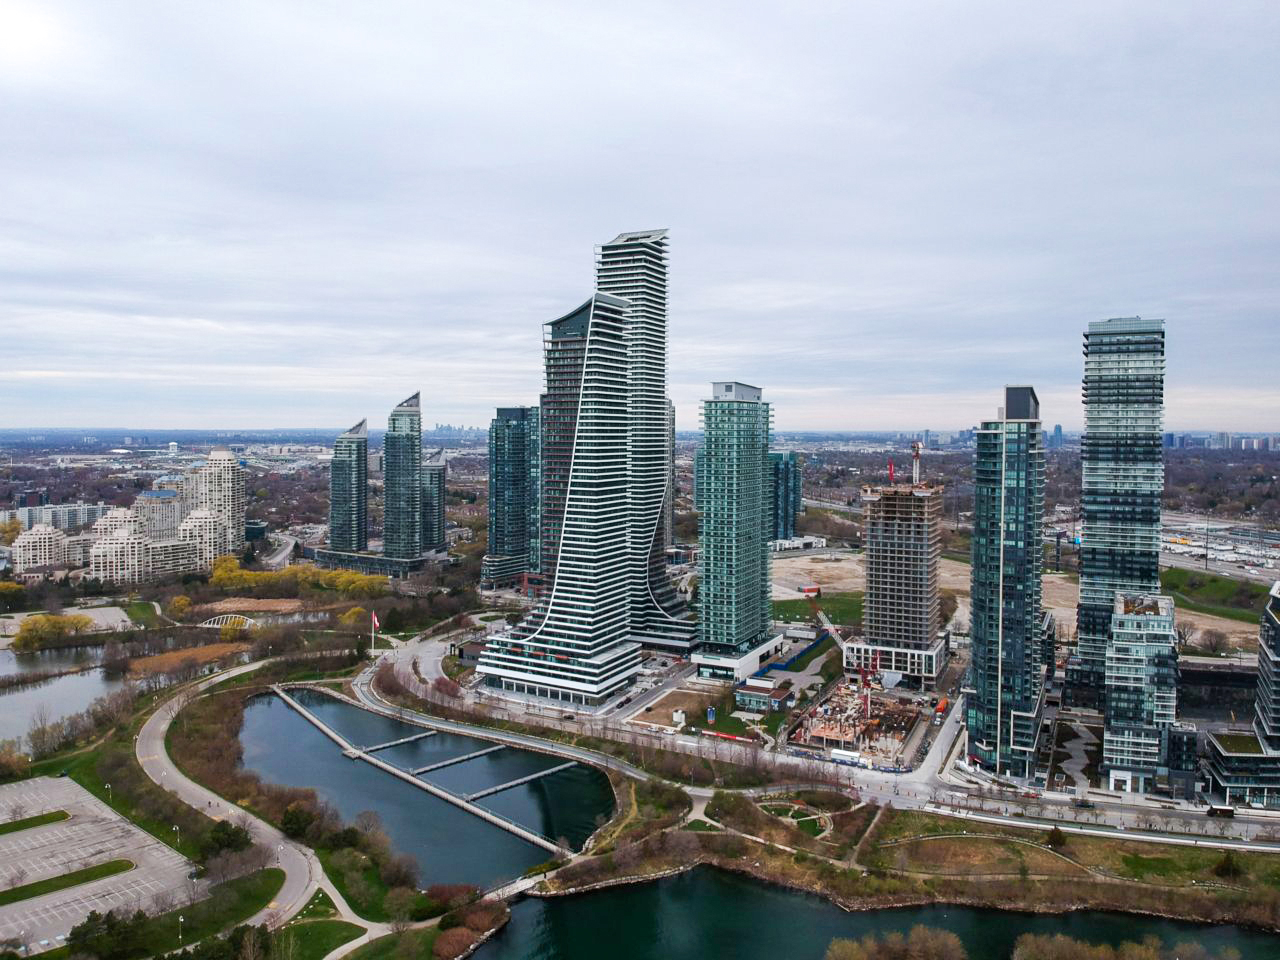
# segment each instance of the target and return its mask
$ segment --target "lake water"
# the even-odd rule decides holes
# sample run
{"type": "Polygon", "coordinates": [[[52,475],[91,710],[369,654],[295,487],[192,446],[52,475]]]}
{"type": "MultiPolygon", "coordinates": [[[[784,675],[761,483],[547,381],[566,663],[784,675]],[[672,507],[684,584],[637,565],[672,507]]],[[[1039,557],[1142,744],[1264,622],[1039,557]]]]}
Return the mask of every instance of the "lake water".
{"type": "MultiPolygon", "coordinates": [[[[42,706],[50,719],[58,719],[84,710],[96,699],[119,688],[123,683],[123,678],[107,675],[102,669],[94,669],[31,686],[20,687],[0,694],[0,740],[19,739],[25,737],[33,717],[42,706]]],[[[102,651],[102,647],[76,647],[25,654],[17,654],[9,649],[0,650],[0,676],[43,670],[64,670],[99,662],[102,651]]]]}
{"type": "MultiPolygon", "coordinates": [[[[241,736],[245,766],[272,783],[313,788],[349,822],[364,809],[378,813],[396,850],[413,856],[420,866],[423,884],[467,881],[487,888],[521,875],[528,867],[548,859],[552,854],[364,762],[345,757],[333,742],[274,695],[255,698],[247,707],[241,736]]],[[[596,817],[611,816],[614,800],[607,777],[592,768],[577,766],[476,801],[484,807],[551,838],[564,838],[578,848],[595,828],[596,817]]],[[[508,748],[423,775],[432,782],[453,792],[468,793],[558,765],[563,761],[537,753],[508,748]]],[[[297,691],[296,699],[350,741],[365,748],[422,732],[422,728],[344,704],[322,694],[297,691]]],[[[440,734],[377,752],[381,759],[408,771],[493,746],[492,742],[464,736],[440,734]]]]}
{"type": "Polygon", "coordinates": [[[1272,960],[1280,956],[1280,937],[1227,926],[1206,926],[1100,912],[1080,912],[1057,916],[938,906],[849,913],[822,899],[796,893],[706,866],[681,875],[652,883],[615,888],[579,896],[549,899],[529,898],[513,905],[511,923],[475,954],[476,960],[573,960],[606,956],[611,960],[705,960],[722,957],[737,960],[821,960],[831,940],[907,930],[918,924],[952,931],[964,942],[971,960],[1008,960],[1019,935],[1061,933],[1077,939],[1113,945],[1155,934],[1168,944],[1196,942],[1215,952],[1228,945],[1239,951],[1243,960],[1272,960]]]}

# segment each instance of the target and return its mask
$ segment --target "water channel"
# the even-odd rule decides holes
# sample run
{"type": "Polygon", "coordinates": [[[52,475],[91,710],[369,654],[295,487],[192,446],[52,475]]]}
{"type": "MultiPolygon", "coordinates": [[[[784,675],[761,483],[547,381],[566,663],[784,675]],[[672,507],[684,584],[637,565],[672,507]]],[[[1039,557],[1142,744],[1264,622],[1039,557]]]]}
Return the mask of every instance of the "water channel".
{"type": "MultiPolygon", "coordinates": [[[[1085,941],[1114,944],[1155,935],[1168,944],[1195,942],[1216,951],[1230,945],[1246,960],[1280,957],[1280,937],[1230,926],[1208,926],[1092,911],[1055,916],[939,906],[848,913],[826,901],[706,867],[677,877],[567,898],[522,900],[514,905],[511,923],[476,955],[481,960],[542,960],[599,956],[605,943],[611,960],[671,960],[731,956],[738,960],[820,960],[832,939],[907,930],[918,924],[950,930],[962,939],[972,960],[1008,960],[1018,935],[1062,933],[1085,941]]],[[[249,703],[241,736],[245,765],[273,783],[312,787],[348,820],[364,809],[378,812],[396,848],[416,857],[425,883],[463,881],[492,887],[547,858],[546,852],[362,762],[344,757],[335,745],[278,698],[264,695],[249,703]]],[[[597,814],[608,816],[614,802],[606,778],[596,770],[578,766],[480,800],[481,805],[552,837],[566,836],[576,848],[591,833],[597,814]]],[[[558,758],[505,749],[422,775],[446,789],[466,793],[560,764],[558,758]]],[[[367,747],[421,732],[421,728],[364,711],[321,694],[297,691],[298,701],[353,743],[367,747]]],[[[491,742],[471,737],[440,734],[379,751],[377,755],[401,768],[412,770],[492,746],[491,742]]]]}
{"type": "Polygon", "coordinates": [[[1101,912],[1042,915],[940,906],[849,913],[820,898],[796,893],[704,866],[677,877],[571,897],[548,899],[528,898],[513,905],[511,923],[475,954],[476,960],[554,960],[606,956],[611,960],[703,960],[720,956],[744,960],[820,960],[831,940],[906,931],[918,924],[953,931],[966,946],[970,960],[1009,960],[1016,938],[1025,933],[1062,934],[1087,942],[1115,944],[1155,935],[1167,944],[1195,942],[1215,952],[1228,945],[1239,951],[1242,960],[1272,960],[1280,955],[1280,937],[1229,926],[1207,926],[1101,912]]]}
{"type": "MultiPolygon", "coordinates": [[[[262,696],[247,705],[241,737],[245,767],[275,784],[313,788],[349,822],[364,809],[378,813],[395,849],[417,859],[424,885],[439,882],[468,882],[490,888],[549,858],[550,853],[368,764],[344,756],[334,743],[276,696],[262,696]]],[[[596,827],[596,818],[612,815],[613,793],[605,774],[588,767],[576,766],[475,801],[481,806],[553,839],[565,838],[576,849],[596,827]]],[[[564,760],[528,751],[507,748],[423,774],[425,779],[454,793],[466,794],[560,765],[564,760]]],[[[423,732],[422,728],[347,705],[322,694],[296,691],[299,702],[352,743],[366,748],[423,732]]],[[[377,757],[410,772],[493,746],[492,741],[443,733],[379,751],[377,757]]]]}
{"type": "MultiPolygon", "coordinates": [[[[124,682],[122,677],[109,675],[102,669],[92,669],[33,685],[15,688],[7,692],[0,692],[0,740],[19,739],[25,737],[33,717],[42,707],[50,721],[82,711],[98,698],[119,688],[124,682]]],[[[0,649],[0,676],[47,670],[66,670],[93,664],[100,660],[103,647],[96,646],[66,648],[19,654],[8,648],[0,649]]]]}

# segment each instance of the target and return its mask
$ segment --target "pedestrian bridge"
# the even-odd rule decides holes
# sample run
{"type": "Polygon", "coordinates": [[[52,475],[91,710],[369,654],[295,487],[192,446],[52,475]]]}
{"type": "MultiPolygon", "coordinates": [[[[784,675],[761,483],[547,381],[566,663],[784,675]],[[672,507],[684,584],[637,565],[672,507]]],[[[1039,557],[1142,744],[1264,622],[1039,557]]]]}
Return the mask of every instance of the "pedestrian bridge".
{"type": "Polygon", "coordinates": [[[213,617],[197,625],[201,628],[219,629],[225,626],[232,626],[237,629],[246,630],[256,629],[261,625],[252,619],[239,614],[226,614],[213,617]]]}
{"type": "MultiPolygon", "coordinates": [[[[392,744],[383,744],[373,748],[362,748],[353,744],[287,693],[280,685],[276,684],[271,688],[274,693],[342,749],[345,756],[363,761],[405,781],[482,819],[554,854],[561,854],[565,852],[559,845],[547,838],[509,819],[477,805],[469,798],[451,792],[416,776],[414,771],[403,770],[371,754],[370,749],[384,749],[392,744]]],[[[574,764],[564,764],[557,768],[479,792],[486,796],[574,764]]],[[[408,742],[421,737],[413,736],[394,742],[408,742]]],[[[493,748],[488,748],[476,754],[492,752],[493,748]]],[[[472,754],[457,761],[471,758],[472,754]]],[[[326,690],[318,687],[307,689],[326,690]]],[[[346,698],[338,697],[347,703],[346,698]]]]}

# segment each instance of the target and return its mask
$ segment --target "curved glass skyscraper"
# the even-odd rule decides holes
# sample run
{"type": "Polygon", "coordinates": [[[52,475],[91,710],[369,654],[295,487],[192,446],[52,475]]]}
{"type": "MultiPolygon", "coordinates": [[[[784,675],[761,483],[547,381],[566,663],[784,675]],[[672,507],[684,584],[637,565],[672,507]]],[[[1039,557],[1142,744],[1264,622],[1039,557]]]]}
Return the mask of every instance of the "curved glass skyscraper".
{"type": "Polygon", "coordinates": [[[397,559],[417,559],[422,553],[423,519],[423,489],[420,396],[416,393],[395,407],[389,417],[387,431],[384,438],[384,556],[397,559]]]}

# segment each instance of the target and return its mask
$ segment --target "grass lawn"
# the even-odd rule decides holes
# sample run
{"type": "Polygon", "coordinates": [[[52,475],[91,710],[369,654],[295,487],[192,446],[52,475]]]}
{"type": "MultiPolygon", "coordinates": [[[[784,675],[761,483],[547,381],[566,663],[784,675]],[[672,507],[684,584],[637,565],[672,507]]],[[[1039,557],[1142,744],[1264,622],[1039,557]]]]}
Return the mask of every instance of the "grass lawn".
{"type": "Polygon", "coordinates": [[[284,951],[279,955],[291,957],[295,960],[321,960],[339,946],[357,938],[365,932],[363,928],[343,920],[315,920],[289,924],[279,935],[282,941],[287,938],[291,942],[283,945],[284,951]]]}
{"type": "MultiPolygon", "coordinates": [[[[862,621],[863,603],[863,593],[859,591],[826,593],[818,600],[820,608],[834,624],[852,626],[860,625],[862,621]]],[[[813,614],[808,600],[802,599],[772,601],[772,615],[775,620],[796,622],[809,620],[813,614]]]]}
{"type": "Polygon", "coordinates": [[[817,817],[812,817],[805,819],[796,821],[796,826],[803,831],[811,836],[816,837],[823,832],[824,828],[821,819],[817,817]]]}
{"type": "Polygon", "coordinates": [[[118,859],[109,861],[69,873],[0,891],[0,907],[129,871],[136,865],[128,859],[118,859]]]}
{"type": "Polygon", "coordinates": [[[125,607],[125,612],[132,622],[144,628],[154,628],[161,625],[161,621],[152,604],[141,600],[128,603],[125,607]]]}
{"type": "Polygon", "coordinates": [[[1240,754],[1259,754],[1263,752],[1257,737],[1251,733],[1214,733],[1214,737],[1223,748],[1230,752],[1240,754]]]}
{"type": "Polygon", "coordinates": [[[359,874],[362,882],[349,885],[347,873],[332,866],[333,858],[338,851],[317,848],[316,853],[327,875],[350,906],[363,919],[378,922],[387,922],[391,919],[383,904],[388,888],[381,878],[378,869],[365,857],[365,867],[359,874]]]}
{"type": "Polygon", "coordinates": [[[462,662],[458,656],[450,655],[443,658],[441,666],[445,675],[451,679],[457,680],[471,670],[470,666],[462,662]]]}
{"type": "Polygon", "coordinates": [[[701,819],[694,819],[685,824],[683,829],[693,832],[722,832],[722,828],[701,819]]]}
{"type": "MultiPolygon", "coordinates": [[[[106,785],[97,772],[97,763],[103,751],[115,750],[128,752],[132,763],[136,763],[132,749],[132,737],[127,745],[114,741],[108,741],[97,748],[78,755],[61,764],[60,769],[65,769],[69,777],[107,804],[119,814],[167,845],[174,848],[191,860],[200,860],[200,851],[195,841],[184,833],[176,839],[172,823],[142,815],[122,790],[119,796],[106,789],[106,785]]],[[[147,780],[145,789],[160,791],[160,787],[147,780]]]]}
{"type": "Polygon", "coordinates": [[[1256,623],[1264,606],[1269,589],[1266,585],[1250,581],[1238,580],[1209,573],[1178,568],[1170,568],[1160,571],[1161,590],[1173,596],[1178,606],[1196,612],[1228,618],[1244,622],[1256,623]]]}
{"type": "Polygon", "coordinates": [[[393,934],[379,938],[361,947],[348,956],[353,960],[429,960],[432,955],[432,946],[439,933],[438,927],[430,927],[419,930],[410,930],[403,934],[393,934]],[[401,939],[406,939],[410,942],[401,948],[401,939]]]}
{"type": "Polygon", "coordinates": [[[828,634],[823,640],[797,660],[790,669],[798,672],[803,670],[819,656],[824,656],[835,647],[835,639],[828,634]]]}
{"type": "Polygon", "coordinates": [[[742,720],[731,715],[730,710],[734,709],[730,699],[727,710],[724,702],[716,704],[716,719],[714,724],[708,724],[705,712],[691,716],[687,720],[689,726],[739,736],[752,736],[752,732],[742,720]]]}
{"type": "Polygon", "coordinates": [[[277,868],[269,868],[215,886],[205,900],[154,917],[146,929],[145,940],[148,955],[158,955],[179,948],[179,916],[184,917],[181,926],[182,943],[188,945],[243,923],[266,906],[276,896],[283,885],[285,873],[277,868]]]}
{"type": "Polygon", "coordinates": [[[66,811],[58,810],[38,815],[0,823],[0,835],[11,833],[40,826],[58,822],[68,819],[69,815],[66,811]]]}
{"type": "Polygon", "coordinates": [[[298,921],[324,919],[336,916],[337,912],[335,904],[325,891],[322,889],[317,891],[304,907],[297,913],[293,919],[298,921]]]}

